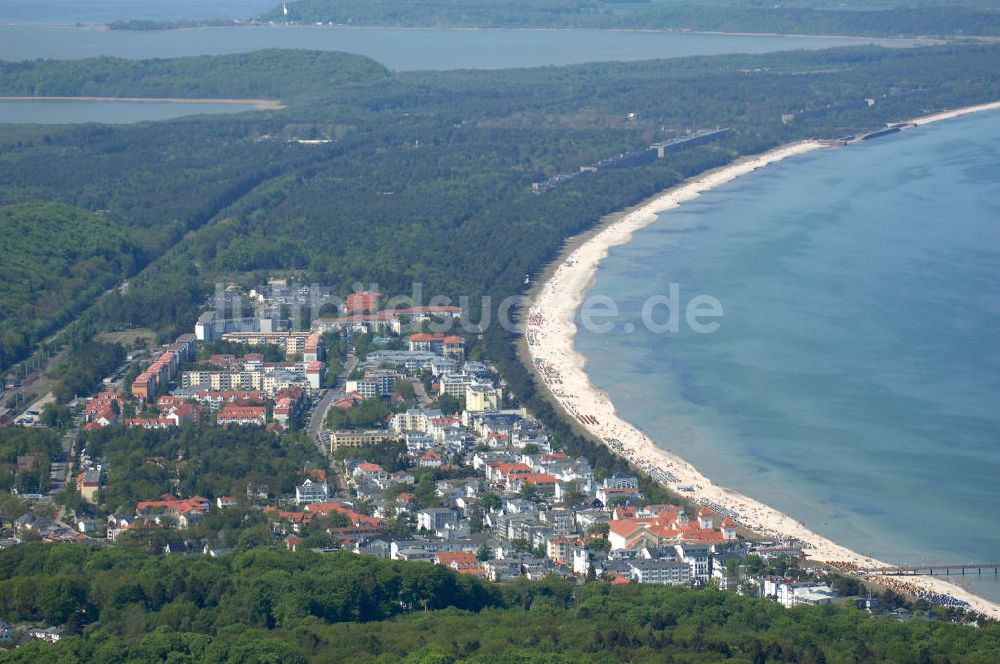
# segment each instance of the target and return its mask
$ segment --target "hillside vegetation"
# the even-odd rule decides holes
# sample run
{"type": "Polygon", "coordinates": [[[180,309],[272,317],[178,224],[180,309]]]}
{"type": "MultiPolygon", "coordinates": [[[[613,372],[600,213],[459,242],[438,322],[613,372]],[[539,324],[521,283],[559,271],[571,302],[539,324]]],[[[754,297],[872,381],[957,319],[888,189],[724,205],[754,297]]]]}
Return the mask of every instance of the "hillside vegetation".
{"type": "Polygon", "coordinates": [[[28,545],[0,553],[0,615],[17,620],[67,623],[80,637],[65,638],[55,645],[31,644],[0,656],[0,662],[339,662],[516,662],[558,664],[576,662],[785,662],[841,664],[864,662],[962,662],[988,664],[1000,658],[1000,625],[972,629],[932,620],[902,624],[890,619],[873,619],[855,608],[807,607],[787,610],[774,603],[720,591],[646,586],[613,587],[601,581],[578,587],[565,581],[519,582],[504,588],[427,563],[398,563],[350,554],[291,553],[258,549],[219,558],[173,555],[164,558],[123,548],[91,549],[66,545],[28,545]]]}
{"type": "Polygon", "coordinates": [[[402,3],[392,0],[297,0],[288,4],[288,15],[281,4],[263,18],[276,21],[316,22],[358,25],[382,25],[505,28],[609,28],[873,36],[884,37],[915,36],[1000,35],[1000,12],[995,2],[946,3],[939,0],[931,1],[855,3],[822,2],[772,3],[732,0],[720,0],[700,3],[689,0],[650,0],[635,2],[608,0],[544,0],[528,3],[511,0],[418,0],[402,3]]]}
{"type": "Polygon", "coordinates": [[[5,287],[0,292],[0,369],[21,358],[38,342],[76,316],[102,293],[115,285],[144,263],[144,253],[123,225],[104,216],[62,203],[34,201],[0,207],[0,232],[4,248],[0,255],[0,272],[5,287]]]}
{"type": "MultiPolygon", "coordinates": [[[[831,138],[946,107],[1000,98],[1000,84],[992,74],[1000,49],[995,46],[952,46],[913,49],[858,48],[748,56],[726,56],[519,70],[389,74],[366,58],[300,51],[142,62],[106,59],[5,65],[0,74],[0,91],[37,90],[59,80],[58,94],[183,96],[196,87],[208,96],[261,95],[291,100],[289,109],[114,127],[87,125],[19,133],[0,145],[0,204],[20,204],[43,199],[102,213],[110,227],[126,229],[154,263],[131,279],[127,293],[111,293],[83,318],[89,326],[152,326],[166,339],[190,328],[215,274],[289,268],[344,289],[361,280],[402,293],[416,280],[429,292],[505,297],[519,288],[525,274],[537,271],[566,237],[586,229],[601,217],[703,170],[784,142],[815,136],[831,138]],[[677,152],[662,160],[645,158],[585,176],[541,196],[531,193],[531,183],[694,129],[732,127],[725,140],[677,152]],[[329,139],[325,145],[299,145],[294,139],[329,139]],[[783,114],[811,111],[786,125],[783,114]],[[95,78],[90,67],[112,73],[95,78]]],[[[4,362],[20,358],[31,342],[26,338],[4,362]]],[[[28,280],[27,292],[41,298],[44,285],[28,280]]]]}
{"type": "Polygon", "coordinates": [[[232,55],[191,57],[139,61],[108,57],[68,61],[38,60],[19,62],[0,62],[0,96],[74,96],[293,99],[307,94],[314,97],[323,93],[334,98],[346,86],[374,83],[389,76],[384,67],[363,56],[337,52],[301,52],[274,49],[232,55]]]}

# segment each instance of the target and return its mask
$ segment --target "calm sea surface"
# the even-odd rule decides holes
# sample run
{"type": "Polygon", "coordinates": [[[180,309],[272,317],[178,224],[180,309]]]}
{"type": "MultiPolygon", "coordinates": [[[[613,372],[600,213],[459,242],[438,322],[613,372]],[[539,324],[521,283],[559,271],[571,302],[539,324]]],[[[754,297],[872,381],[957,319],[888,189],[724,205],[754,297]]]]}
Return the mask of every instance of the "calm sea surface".
{"type": "MultiPolygon", "coordinates": [[[[582,332],[575,338],[594,383],[608,391],[622,416],[647,432],[658,444],[681,454],[714,480],[768,503],[849,547],[892,562],[1000,562],[1000,178],[1000,112],[949,121],[847,147],[790,159],[734,181],[670,212],[607,257],[590,292],[614,297],[620,309],[617,330],[631,321],[639,332],[604,335],[582,332]],[[681,306],[700,293],[716,297],[726,310],[718,332],[701,335],[682,326],[680,333],[656,335],[641,326],[642,303],[650,295],[669,292],[671,282],[679,283],[681,306]]],[[[1000,581],[959,579],[980,594],[1000,601],[1000,581]]]]}
{"type": "Polygon", "coordinates": [[[800,49],[814,49],[870,43],[904,46],[915,42],[799,37],[743,36],[571,30],[468,30],[318,27],[229,27],[158,31],[112,31],[89,27],[29,25],[0,25],[0,60],[17,61],[38,58],[75,59],[105,55],[137,59],[245,52],[269,48],[293,48],[345,51],[369,56],[393,70],[441,70],[465,68],[488,69],[570,64],[597,61],[622,61],[731,53],[756,53],[800,49]]]}

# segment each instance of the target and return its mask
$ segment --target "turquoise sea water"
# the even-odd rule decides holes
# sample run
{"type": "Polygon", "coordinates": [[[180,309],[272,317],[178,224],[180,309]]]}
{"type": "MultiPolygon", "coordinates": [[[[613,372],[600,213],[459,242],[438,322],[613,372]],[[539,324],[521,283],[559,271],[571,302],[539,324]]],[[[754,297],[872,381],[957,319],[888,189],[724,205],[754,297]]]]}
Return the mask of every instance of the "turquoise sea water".
{"type": "MultiPolygon", "coordinates": [[[[710,192],[668,213],[602,262],[591,293],[612,296],[621,311],[615,334],[582,333],[575,338],[593,382],[608,391],[621,415],[717,481],[768,503],[849,547],[892,562],[1000,562],[1000,162],[1000,112],[969,116],[834,150],[824,150],[775,164],[710,192]],[[652,334],[641,326],[642,303],[648,296],[667,293],[671,282],[680,284],[680,305],[702,293],[718,298],[726,312],[715,334],[696,334],[682,325],[679,334],[652,334]],[[637,333],[624,334],[624,324],[636,324],[637,333]]],[[[960,578],[973,591],[1000,601],[1000,580],[960,578]]]]}
{"type": "Polygon", "coordinates": [[[800,49],[814,49],[872,43],[904,47],[917,42],[902,40],[847,39],[800,37],[678,34],[644,32],[577,30],[469,30],[323,27],[229,27],[158,31],[112,31],[86,27],[30,25],[0,25],[0,60],[20,61],[37,58],[74,59],[107,55],[128,58],[160,58],[247,52],[270,48],[293,48],[344,51],[369,56],[393,70],[491,69],[570,64],[599,61],[623,61],[732,53],[756,53],[800,49]]]}

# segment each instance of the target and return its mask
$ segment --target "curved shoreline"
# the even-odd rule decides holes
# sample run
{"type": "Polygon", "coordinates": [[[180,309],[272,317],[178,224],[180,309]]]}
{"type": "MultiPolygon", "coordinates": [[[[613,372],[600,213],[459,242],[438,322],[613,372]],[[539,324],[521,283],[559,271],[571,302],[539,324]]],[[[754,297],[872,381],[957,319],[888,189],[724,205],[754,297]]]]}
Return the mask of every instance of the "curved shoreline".
{"type": "Polygon", "coordinates": [[[205,104],[240,105],[249,105],[258,110],[280,110],[286,107],[281,100],[255,99],[224,99],[202,98],[173,98],[127,97],[75,96],[0,96],[0,102],[43,101],[74,101],[107,102],[152,103],[190,104],[194,105],[205,104]]]}
{"type": "MultiPolygon", "coordinates": [[[[620,418],[608,394],[593,385],[584,370],[586,359],[575,349],[575,314],[596,276],[596,270],[611,248],[629,242],[634,232],[655,222],[659,213],[672,209],[704,192],[777,161],[829,146],[818,141],[804,141],[783,146],[702,174],[660,194],[594,232],[578,246],[567,249],[532,298],[526,332],[527,350],[534,368],[550,392],[550,399],[590,434],[646,472],[660,470],[663,485],[696,501],[706,501],[735,515],[740,524],[764,536],[801,540],[809,557],[817,561],[865,567],[889,567],[893,566],[847,548],[813,531],[786,514],[734,490],[715,484],[680,456],[658,446],[636,427],[620,418]],[[679,487],[690,487],[693,491],[681,492],[679,487]]],[[[932,592],[950,595],[968,602],[972,610],[1000,620],[1000,606],[938,577],[904,577],[932,592]]],[[[947,111],[910,120],[906,124],[919,126],[976,112],[1000,109],[1000,101],[947,111]]]]}

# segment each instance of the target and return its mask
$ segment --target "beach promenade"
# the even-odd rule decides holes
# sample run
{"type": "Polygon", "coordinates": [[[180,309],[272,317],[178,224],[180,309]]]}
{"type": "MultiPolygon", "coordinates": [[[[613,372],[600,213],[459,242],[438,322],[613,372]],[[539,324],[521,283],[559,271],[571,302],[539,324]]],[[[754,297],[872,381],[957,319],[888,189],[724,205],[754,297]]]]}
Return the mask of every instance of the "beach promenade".
{"type": "MultiPolygon", "coordinates": [[[[827,142],[807,141],[783,146],[700,175],[658,195],[622,217],[614,219],[583,242],[568,250],[535,293],[527,318],[526,341],[532,363],[558,405],[592,435],[674,492],[713,509],[719,516],[729,516],[766,539],[799,539],[809,558],[846,570],[892,566],[837,544],[784,513],[729,488],[718,486],[679,456],[657,445],[637,428],[619,417],[609,396],[591,383],[585,371],[585,358],[574,348],[575,315],[594,279],[597,268],[612,247],[628,243],[635,231],[655,222],[659,214],[676,207],[704,192],[772,163],[828,147],[827,142]]],[[[1000,620],[1000,607],[942,579],[920,576],[907,578],[907,590],[924,590],[929,594],[948,595],[968,603],[971,609],[1000,620]]],[[[999,102],[944,112],[908,121],[917,126],[974,112],[1000,109],[999,102]]],[[[886,585],[899,585],[885,580],[886,585]]]]}

